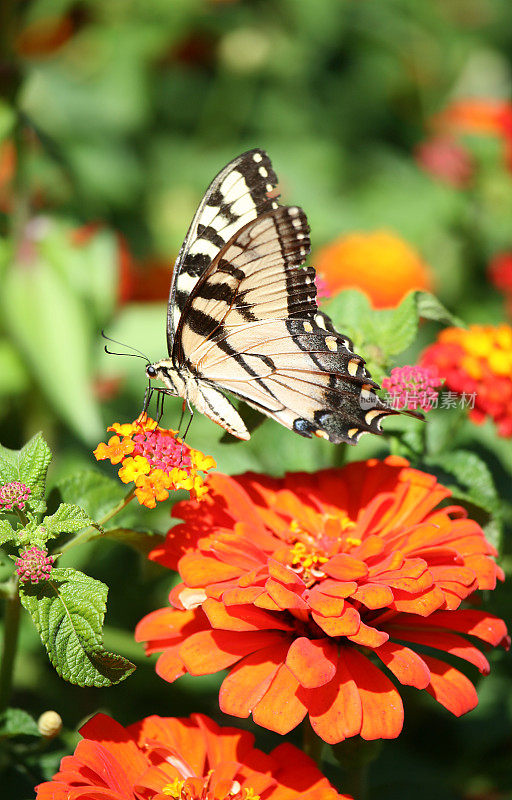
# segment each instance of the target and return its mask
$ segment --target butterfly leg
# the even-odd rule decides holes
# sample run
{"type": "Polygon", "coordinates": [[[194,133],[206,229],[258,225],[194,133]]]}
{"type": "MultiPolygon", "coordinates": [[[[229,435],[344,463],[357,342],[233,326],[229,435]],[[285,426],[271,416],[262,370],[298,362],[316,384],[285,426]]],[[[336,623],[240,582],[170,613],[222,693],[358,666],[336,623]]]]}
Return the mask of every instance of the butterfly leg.
{"type": "Polygon", "coordinates": [[[178,435],[179,435],[185,412],[186,404],[186,400],[184,399],[182,404],[182,408],[177,431],[178,435]]]}
{"type": "Polygon", "coordinates": [[[154,390],[150,383],[145,391],[144,397],[143,404],[141,411],[138,418],[142,417],[146,413],[148,408],[151,401],[154,390]]]}

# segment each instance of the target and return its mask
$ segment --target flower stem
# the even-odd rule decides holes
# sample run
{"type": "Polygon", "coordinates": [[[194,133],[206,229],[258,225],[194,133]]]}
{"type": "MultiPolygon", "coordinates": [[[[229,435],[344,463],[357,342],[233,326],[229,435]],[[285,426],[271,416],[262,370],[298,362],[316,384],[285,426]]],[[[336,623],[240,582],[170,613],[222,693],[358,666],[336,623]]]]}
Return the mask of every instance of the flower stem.
{"type": "Polygon", "coordinates": [[[369,766],[376,759],[380,752],[382,744],[380,740],[368,741],[353,737],[331,747],[332,754],[343,770],[343,780],[342,785],[343,791],[351,795],[357,800],[366,800],[368,789],[369,766]]]}
{"type": "MultiPolygon", "coordinates": [[[[132,488],[122,500],[115,506],[98,522],[98,526],[102,526],[124,509],[129,502],[135,497],[135,488],[132,488]]],[[[79,533],[58,550],[61,554],[78,544],[82,544],[86,542],[97,529],[91,525],[79,533]]]]}
{"type": "Polygon", "coordinates": [[[21,607],[18,590],[18,578],[16,577],[12,584],[12,592],[5,602],[5,610],[2,653],[2,658],[0,668],[0,711],[2,711],[8,706],[11,693],[14,665],[16,656],[18,640],[20,613],[21,607]]]}
{"type": "Polygon", "coordinates": [[[315,732],[311,726],[307,717],[304,721],[302,728],[302,742],[303,750],[310,758],[314,760],[318,767],[322,770],[322,754],[324,746],[324,742],[315,732]]]}

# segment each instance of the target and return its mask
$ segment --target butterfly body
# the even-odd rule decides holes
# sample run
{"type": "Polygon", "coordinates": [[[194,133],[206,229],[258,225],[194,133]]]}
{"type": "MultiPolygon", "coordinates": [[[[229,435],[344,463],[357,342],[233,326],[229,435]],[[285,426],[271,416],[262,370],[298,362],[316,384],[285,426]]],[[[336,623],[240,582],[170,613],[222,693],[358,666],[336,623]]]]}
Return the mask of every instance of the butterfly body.
{"type": "Polygon", "coordinates": [[[309,228],[303,209],[279,205],[274,194],[277,178],[265,152],[256,148],[234,159],[215,178],[201,201],[175,265],[167,314],[167,338],[169,357],[147,367],[146,375],[163,381],[167,393],[180,397],[240,439],[251,438],[240,416],[225,395],[226,391],[303,436],[355,444],[363,432],[381,433],[380,419],[397,412],[387,407],[374,393],[378,385],[371,380],[363,358],[354,352],[351,340],[336,330],[328,317],[317,306],[314,268],[302,266],[310,250],[309,228]]]}

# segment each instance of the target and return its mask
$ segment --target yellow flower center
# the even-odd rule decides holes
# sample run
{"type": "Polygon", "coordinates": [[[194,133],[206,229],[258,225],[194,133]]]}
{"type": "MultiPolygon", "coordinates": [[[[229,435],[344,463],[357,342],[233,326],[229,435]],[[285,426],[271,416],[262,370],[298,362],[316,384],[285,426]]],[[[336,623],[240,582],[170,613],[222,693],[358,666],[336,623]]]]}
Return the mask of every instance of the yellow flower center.
{"type": "Polygon", "coordinates": [[[289,563],[291,567],[301,578],[309,588],[315,583],[325,577],[322,567],[331,557],[339,553],[345,553],[361,544],[361,539],[347,533],[356,527],[355,523],[349,519],[348,515],[342,512],[336,515],[324,515],[322,519],[323,523],[323,530],[313,534],[303,528],[297,520],[290,521],[291,545],[289,552],[289,563]]]}
{"type": "MultiPolygon", "coordinates": [[[[211,789],[211,780],[213,771],[210,771],[200,787],[197,779],[186,780],[177,778],[171,783],[163,787],[161,791],[162,794],[175,800],[215,800],[220,800],[219,796],[217,791],[211,789]]],[[[242,788],[239,782],[235,780],[228,791],[224,796],[224,800],[261,800],[260,796],[256,794],[252,788],[242,788]]]]}

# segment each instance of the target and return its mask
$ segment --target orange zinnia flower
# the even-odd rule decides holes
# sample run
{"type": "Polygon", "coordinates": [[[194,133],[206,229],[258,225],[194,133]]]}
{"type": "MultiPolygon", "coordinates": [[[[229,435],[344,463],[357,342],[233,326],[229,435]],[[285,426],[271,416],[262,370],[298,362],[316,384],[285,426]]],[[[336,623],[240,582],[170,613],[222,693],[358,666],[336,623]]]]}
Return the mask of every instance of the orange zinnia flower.
{"type": "Polygon", "coordinates": [[[432,290],[432,280],[429,268],[411,246],[392,232],[383,230],[370,233],[356,233],[343,236],[321,249],[316,255],[315,262],[317,271],[325,283],[330,294],[334,294],[343,289],[354,288],[362,290],[370,299],[375,308],[397,306],[410,290],[432,290]]]}
{"type": "Polygon", "coordinates": [[[158,501],[166,500],[171,490],[185,489],[197,498],[202,496],[206,491],[203,477],[199,475],[199,471],[206,472],[217,465],[213,458],[191,448],[179,439],[175,431],[160,428],[155,421],[144,415],[132,423],[123,424],[115,423],[107,429],[117,434],[109,439],[108,444],[101,442],[93,453],[97,460],[109,459],[112,464],[122,463],[118,473],[123,483],[135,483],[135,495],[140,503],[153,509],[158,501]]]}
{"type": "Polygon", "coordinates": [[[359,733],[364,739],[395,738],[403,726],[403,708],[399,691],[382,668],[383,664],[400,683],[424,689],[457,716],[477,705],[476,689],[466,676],[446,662],[422,651],[424,647],[468,661],[486,675],[490,666],[473,639],[496,645],[507,635],[504,622],[484,612],[458,606],[477,589],[492,589],[503,574],[492,558],[496,553],[479,527],[460,506],[438,507],[451,493],[432,476],[409,467],[405,460],[391,457],[382,462],[375,459],[313,474],[299,473],[277,479],[249,474],[235,478],[219,474],[209,476],[209,490],[199,517],[194,503],[180,502],[174,512],[185,521],[169,531],[165,544],[151,554],[152,559],[179,572],[184,582],[170,592],[171,608],[158,609],[139,622],[135,638],[147,642],[147,653],[163,652],[157,663],[157,673],[170,682],[186,672],[197,676],[230,668],[220,690],[220,708],[227,714],[252,718],[258,724],[285,735],[308,715],[317,735],[332,744],[359,733]]]}
{"type": "Polygon", "coordinates": [[[439,335],[437,341],[426,349],[421,358],[421,364],[426,367],[436,368],[445,377],[445,387],[462,398],[464,406],[468,408],[470,418],[477,423],[483,422],[489,415],[497,425],[498,433],[504,437],[512,437],[512,325],[502,324],[498,326],[484,325],[472,325],[467,329],[453,327],[444,329],[439,335]]]}
{"type": "Polygon", "coordinates": [[[281,744],[268,755],[254,747],[254,735],[236,728],[220,727],[205,715],[195,714],[188,718],[169,718],[150,716],[126,728],[104,714],[96,714],[80,731],[83,738],[77,746],[74,755],[63,758],[60,770],[51,781],[40,784],[37,788],[37,800],[75,800],[100,797],[106,800],[188,800],[195,798],[208,800],[351,800],[347,795],[340,795],[320,772],[313,761],[291,744],[281,744]]]}

